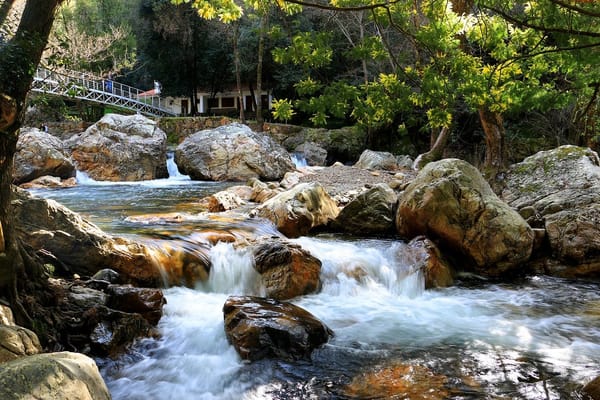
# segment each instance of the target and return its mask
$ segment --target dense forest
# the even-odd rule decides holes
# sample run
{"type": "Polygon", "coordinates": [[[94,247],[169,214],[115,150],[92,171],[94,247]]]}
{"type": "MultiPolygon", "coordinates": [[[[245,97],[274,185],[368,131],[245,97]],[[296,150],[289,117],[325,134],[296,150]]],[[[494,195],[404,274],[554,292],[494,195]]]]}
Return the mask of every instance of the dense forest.
{"type": "Polygon", "coordinates": [[[267,90],[275,97],[274,110],[259,110],[256,118],[319,127],[359,126],[368,132],[367,147],[417,155],[436,143],[434,159],[448,146],[457,154],[494,171],[541,148],[569,143],[596,147],[598,141],[599,41],[599,7],[596,2],[547,0],[531,2],[515,1],[449,1],[385,2],[337,1],[333,2],[273,1],[216,2],[155,0],[73,0],[61,6],[43,61],[49,65],[115,76],[119,82],[150,89],[154,80],[161,81],[164,95],[189,96],[193,105],[198,88],[213,93],[244,84],[258,91],[267,90]]]}

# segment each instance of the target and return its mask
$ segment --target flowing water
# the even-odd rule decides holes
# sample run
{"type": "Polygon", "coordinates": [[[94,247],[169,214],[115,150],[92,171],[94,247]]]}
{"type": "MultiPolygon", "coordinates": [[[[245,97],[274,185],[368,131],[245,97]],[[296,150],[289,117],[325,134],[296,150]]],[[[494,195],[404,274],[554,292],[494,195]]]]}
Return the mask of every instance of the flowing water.
{"type": "MultiPolygon", "coordinates": [[[[322,291],[293,301],[323,320],[336,334],[329,343],[314,352],[310,360],[291,362],[268,360],[251,363],[242,362],[224,335],[222,307],[229,294],[261,294],[262,290],[249,253],[221,242],[210,250],[212,267],[210,279],[193,289],[178,287],[165,289],[167,301],[159,327],[161,338],[141,340],[128,354],[117,360],[98,360],[114,399],[132,400],[161,399],[364,399],[368,398],[427,399],[580,399],[578,392],[582,385],[600,374],[600,293],[598,283],[571,281],[547,277],[530,277],[516,283],[504,284],[468,280],[448,289],[424,291],[423,277],[412,268],[412,261],[404,250],[405,244],[398,240],[345,239],[331,235],[298,238],[294,241],[322,260],[322,291]]],[[[223,188],[222,184],[192,182],[183,177],[132,184],[101,184],[81,178],[79,187],[57,190],[34,190],[37,194],[57,200],[88,217],[108,232],[146,237],[166,227],[160,225],[142,226],[128,220],[129,216],[148,213],[190,211],[189,204],[200,197],[223,188]]],[[[195,226],[177,236],[192,235],[203,227],[195,226]]]]}

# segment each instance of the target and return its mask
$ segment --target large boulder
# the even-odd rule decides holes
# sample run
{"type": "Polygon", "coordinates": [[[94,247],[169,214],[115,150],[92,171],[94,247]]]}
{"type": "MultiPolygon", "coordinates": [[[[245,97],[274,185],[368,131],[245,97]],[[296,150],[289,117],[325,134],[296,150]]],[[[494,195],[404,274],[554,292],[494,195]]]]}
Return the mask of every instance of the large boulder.
{"type": "Polygon", "coordinates": [[[386,183],[380,183],[359,195],[342,209],[332,225],[336,228],[351,233],[356,233],[361,235],[368,234],[384,234],[394,231],[395,225],[395,210],[398,199],[397,195],[386,183]]]}
{"type": "Polygon", "coordinates": [[[359,157],[364,148],[367,134],[365,130],[356,126],[339,128],[340,129],[308,128],[303,128],[291,125],[273,124],[269,123],[264,125],[265,131],[279,143],[283,145],[290,152],[294,151],[298,146],[308,142],[313,143],[327,151],[327,156],[326,165],[332,164],[336,161],[345,162],[355,162],[359,157]]]}
{"type": "Polygon", "coordinates": [[[82,354],[67,352],[55,353],[38,354],[22,358],[0,365],[0,398],[4,400],[19,400],[28,399],[111,400],[110,394],[94,360],[82,354]]]}
{"type": "Polygon", "coordinates": [[[54,265],[59,276],[70,276],[77,274],[84,277],[93,275],[101,269],[111,268],[121,273],[124,281],[138,285],[153,287],[185,283],[191,285],[198,280],[206,279],[210,261],[199,249],[189,250],[185,243],[178,243],[174,241],[165,241],[162,247],[150,246],[124,238],[110,236],[93,224],[55,201],[36,197],[23,190],[17,190],[13,203],[17,232],[23,241],[40,253],[46,262],[54,265]]]}
{"type": "Polygon", "coordinates": [[[286,172],[295,169],[294,165],[288,153],[267,135],[254,132],[247,126],[236,123],[221,127],[197,132],[184,140],[176,149],[175,160],[181,172],[196,180],[229,181],[244,181],[254,178],[273,181],[281,179],[286,172]]]}
{"type": "Polygon", "coordinates": [[[76,135],[64,142],[71,148],[71,156],[75,161],[79,170],[86,172],[93,179],[103,181],[138,181],[169,177],[166,167],[167,147],[167,137],[164,131],[158,128],[156,122],[141,115],[126,116],[115,114],[106,114],[102,119],[82,133],[76,135]]]}
{"type": "Polygon", "coordinates": [[[327,150],[317,144],[313,142],[305,142],[295,147],[294,152],[301,154],[306,162],[308,166],[325,166],[327,159],[327,150]]]}
{"type": "Polygon", "coordinates": [[[223,306],[225,330],[227,338],[242,358],[253,361],[269,357],[273,357],[291,360],[309,357],[312,351],[326,342],[333,333],[326,325],[307,311],[295,305],[270,299],[248,296],[230,296],[223,306]]]}
{"type": "Polygon", "coordinates": [[[375,151],[367,149],[361,155],[359,159],[354,166],[358,168],[373,170],[386,170],[393,171],[399,169],[398,164],[397,158],[393,154],[386,152],[375,151]]]}
{"type": "Polygon", "coordinates": [[[18,326],[0,325],[0,363],[2,363],[26,356],[41,353],[42,351],[41,345],[37,336],[35,333],[27,329],[18,326]]]}
{"type": "Polygon", "coordinates": [[[538,265],[542,272],[565,277],[588,276],[600,276],[600,160],[597,153],[587,148],[572,146],[562,146],[552,150],[540,152],[527,158],[522,162],[511,166],[505,177],[505,187],[502,193],[502,198],[519,212],[533,227],[545,230],[546,242],[550,245],[549,254],[539,254],[538,265]]]}
{"type": "Polygon", "coordinates": [[[335,202],[327,193],[318,182],[299,184],[287,191],[280,193],[266,201],[253,211],[252,215],[257,216],[271,220],[277,227],[278,230],[289,238],[293,238],[305,235],[313,228],[326,226],[337,217],[339,210],[335,202]]]}
{"type": "Polygon", "coordinates": [[[46,175],[66,179],[75,176],[76,172],[74,164],[68,156],[64,143],[59,139],[51,135],[36,128],[23,128],[20,132],[14,161],[13,182],[17,185],[46,175]]]}
{"type": "Polygon", "coordinates": [[[298,245],[282,241],[270,240],[257,245],[253,250],[255,263],[254,267],[261,275],[263,285],[266,289],[266,296],[278,300],[285,300],[317,291],[320,287],[320,281],[321,261],[316,258],[298,245]]]}
{"type": "Polygon", "coordinates": [[[519,214],[498,198],[477,169],[464,161],[456,159],[446,159],[437,162],[429,163],[407,187],[400,199],[396,216],[396,227],[401,236],[408,238],[423,234],[436,241],[444,250],[463,258],[460,264],[470,267],[480,274],[497,277],[507,271],[515,269],[528,260],[532,251],[534,236],[531,228],[519,214]]]}

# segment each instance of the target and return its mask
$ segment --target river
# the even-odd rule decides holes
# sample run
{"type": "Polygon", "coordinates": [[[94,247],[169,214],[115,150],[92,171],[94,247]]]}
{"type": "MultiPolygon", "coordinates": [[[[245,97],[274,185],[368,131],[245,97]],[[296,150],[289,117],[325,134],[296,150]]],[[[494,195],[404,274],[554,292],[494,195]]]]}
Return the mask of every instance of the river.
{"type": "MultiPolygon", "coordinates": [[[[423,276],[413,270],[402,241],[389,239],[352,239],[323,234],[293,240],[322,261],[322,289],[319,293],[295,299],[294,303],[308,310],[327,324],[336,333],[329,343],[314,352],[310,360],[291,362],[267,360],[252,363],[242,362],[224,335],[222,307],[229,294],[261,294],[261,289],[249,253],[224,243],[214,246],[210,253],[212,267],[210,280],[193,288],[175,287],[164,289],[167,302],[159,326],[160,338],[141,340],[124,356],[116,360],[97,360],[114,400],[261,399],[364,399],[370,398],[429,399],[579,399],[580,386],[600,374],[600,292],[598,283],[534,276],[506,284],[465,278],[452,288],[424,291],[423,276]],[[395,397],[370,378],[372,372],[395,383],[395,397]]],[[[34,193],[60,202],[85,216],[107,232],[150,240],[171,227],[141,225],[127,220],[128,216],[148,213],[191,212],[190,204],[199,198],[224,188],[227,184],[192,181],[172,171],[172,178],[138,183],[98,183],[79,175],[77,187],[57,190],[36,189],[34,193]]],[[[178,237],[190,235],[202,226],[188,227],[186,232],[178,231],[178,237]]]]}

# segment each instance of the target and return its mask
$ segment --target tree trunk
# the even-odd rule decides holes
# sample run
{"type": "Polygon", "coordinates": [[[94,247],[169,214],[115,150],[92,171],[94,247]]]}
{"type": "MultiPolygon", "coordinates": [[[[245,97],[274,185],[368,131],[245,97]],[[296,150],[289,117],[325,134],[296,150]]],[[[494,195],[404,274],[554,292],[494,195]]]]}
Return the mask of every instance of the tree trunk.
{"type": "Polygon", "coordinates": [[[246,121],[245,117],[242,87],[241,74],[240,55],[238,43],[240,33],[239,28],[239,23],[234,23],[233,36],[233,45],[234,61],[236,81],[238,94],[239,118],[244,125],[246,121]]]}
{"type": "Polygon", "coordinates": [[[257,85],[257,95],[258,97],[256,103],[256,118],[257,122],[261,127],[264,121],[262,113],[262,84],[263,64],[265,41],[265,33],[268,23],[268,11],[264,11],[264,13],[261,18],[259,33],[258,53],[256,81],[257,85]]]}
{"type": "Polygon", "coordinates": [[[502,117],[500,113],[490,111],[486,109],[480,109],[479,112],[480,120],[484,131],[485,137],[486,147],[484,165],[484,171],[488,178],[492,178],[504,167],[505,159],[505,143],[504,145],[505,134],[502,117]]]}
{"type": "Polygon", "coordinates": [[[36,270],[40,265],[31,265],[32,261],[29,257],[24,258],[23,246],[18,240],[15,233],[13,215],[11,211],[13,157],[16,151],[18,132],[22,122],[26,97],[31,85],[35,71],[47,42],[56,11],[62,0],[28,0],[15,35],[10,41],[0,47],[0,233],[0,296],[6,296],[14,313],[18,323],[30,326],[31,320],[22,305],[17,288],[26,282],[26,271],[31,271],[30,278],[42,276],[36,270]]]}
{"type": "MultiPolygon", "coordinates": [[[[447,127],[442,127],[434,142],[431,146],[431,148],[429,151],[418,156],[413,164],[414,169],[418,170],[422,168],[429,163],[435,161],[440,160],[442,157],[447,144],[450,137],[450,129],[447,127]]],[[[432,131],[432,142],[434,135],[432,131]]]]}

